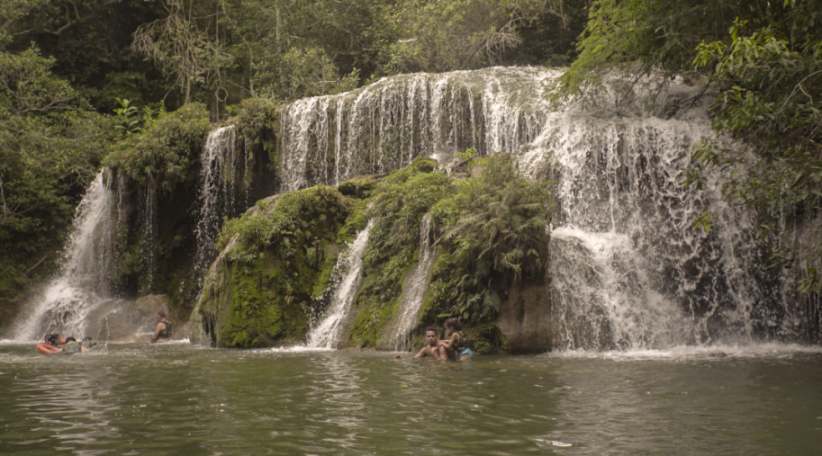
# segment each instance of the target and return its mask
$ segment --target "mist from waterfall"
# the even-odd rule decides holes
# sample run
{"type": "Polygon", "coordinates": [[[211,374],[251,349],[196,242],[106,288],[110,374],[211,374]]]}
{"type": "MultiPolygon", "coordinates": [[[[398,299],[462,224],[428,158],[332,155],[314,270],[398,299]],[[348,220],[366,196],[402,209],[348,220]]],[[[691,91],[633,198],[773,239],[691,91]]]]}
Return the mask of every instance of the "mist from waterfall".
{"type": "Polygon", "coordinates": [[[369,235],[374,221],[369,221],[366,227],[359,232],[355,240],[347,246],[346,250],[340,254],[331,276],[339,276],[341,280],[332,280],[329,289],[325,291],[330,294],[331,298],[324,316],[310,331],[307,338],[307,346],[313,348],[325,348],[330,349],[337,348],[335,344],[338,340],[343,322],[350,308],[359,283],[363,261],[363,256],[367,247],[369,235]]]}
{"type": "Polygon", "coordinates": [[[112,191],[106,184],[103,169],[94,179],[77,208],[73,222],[74,230],[70,235],[63,254],[63,263],[58,276],[51,281],[42,292],[35,295],[17,327],[13,339],[23,341],[40,339],[45,333],[59,333],[65,335],[73,335],[79,339],[85,335],[87,315],[99,305],[108,300],[107,277],[110,271],[111,251],[114,223],[110,213],[116,202],[112,191]]]}

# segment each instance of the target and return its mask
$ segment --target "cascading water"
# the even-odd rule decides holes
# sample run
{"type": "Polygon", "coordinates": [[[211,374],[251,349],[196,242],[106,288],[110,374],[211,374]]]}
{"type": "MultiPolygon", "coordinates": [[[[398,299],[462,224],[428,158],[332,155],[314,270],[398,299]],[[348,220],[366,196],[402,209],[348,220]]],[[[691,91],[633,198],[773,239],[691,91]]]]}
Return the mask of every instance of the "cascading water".
{"type": "Polygon", "coordinates": [[[498,152],[517,153],[540,135],[545,122],[540,84],[547,76],[559,74],[530,68],[492,68],[483,70],[435,74],[420,73],[387,78],[358,90],[338,95],[303,99],[289,105],[282,111],[280,141],[282,190],[294,190],[317,184],[336,185],[356,175],[385,172],[407,166],[418,156],[428,156],[441,161],[452,159],[455,153],[473,147],[482,155],[498,152]]]}
{"type": "MultiPolygon", "coordinates": [[[[236,211],[236,198],[234,185],[235,173],[235,162],[238,158],[238,151],[235,130],[235,126],[226,126],[213,131],[209,134],[201,155],[201,171],[199,185],[199,216],[196,229],[197,249],[196,265],[200,271],[205,272],[215,257],[214,247],[222,222],[222,217],[226,215],[234,215],[236,211]]],[[[245,164],[247,169],[249,159],[246,157],[245,164]]]]}
{"type": "Polygon", "coordinates": [[[713,175],[702,195],[683,187],[683,168],[689,164],[691,144],[711,133],[706,119],[685,121],[655,118],[599,119],[589,117],[555,122],[549,129],[558,173],[557,196],[561,205],[560,225],[552,241],[553,309],[558,329],[554,345],[569,348],[657,348],[680,344],[706,344],[729,338],[751,338],[757,330],[778,324],[774,315],[752,313],[758,303],[779,302],[778,280],[767,275],[764,260],[756,247],[751,221],[746,213],[729,207],[721,200],[719,175],[713,175]],[[694,227],[695,216],[707,210],[717,215],[710,234],[694,227]]]}
{"type": "Polygon", "coordinates": [[[365,229],[359,232],[356,238],[340,256],[331,274],[343,277],[338,281],[332,281],[333,294],[325,316],[310,332],[307,339],[307,345],[312,348],[324,348],[333,349],[338,339],[341,326],[355,295],[360,278],[364,254],[367,246],[369,234],[372,227],[372,221],[369,222],[365,229]]]}
{"type": "Polygon", "coordinates": [[[77,209],[73,223],[75,230],[70,236],[64,252],[64,262],[59,276],[51,281],[43,293],[36,297],[28,315],[23,315],[26,319],[17,328],[14,339],[23,341],[39,339],[45,333],[57,332],[64,335],[72,335],[81,337],[85,335],[85,316],[101,303],[106,301],[107,289],[106,277],[109,271],[109,264],[112,233],[112,218],[109,216],[115,201],[113,193],[104,183],[104,171],[100,171],[88,189],[77,209]]]}
{"type": "MultiPolygon", "coordinates": [[[[725,338],[778,337],[789,335],[780,311],[782,279],[765,270],[766,263],[754,239],[750,216],[721,201],[721,173],[712,174],[703,193],[684,188],[682,169],[690,164],[690,152],[695,141],[712,136],[707,114],[713,94],[699,97],[700,87],[680,78],[670,81],[651,78],[634,85],[631,97],[617,97],[611,88],[592,96],[600,107],[584,109],[579,99],[556,108],[546,100],[542,85],[562,72],[529,68],[492,68],[477,71],[396,76],[345,94],[300,100],[283,110],[280,142],[283,187],[292,190],[320,183],[335,185],[353,176],[398,169],[422,154],[446,162],[457,152],[473,146],[479,156],[503,152],[513,156],[524,175],[555,180],[560,213],[553,223],[558,226],[552,246],[552,305],[557,348],[632,348],[711,343],[725,338]],[[706,211],[716,214],[710,234],[693,227],[694,217],[706,211]]],[[[609,87],[626,86],[617,75],[609,87]]]]}
{"type": "Polygon", "coordinates": [[[390,345],[397,350],[402,350],[406,348],[409,334],[418,323],[420,310],[425,299],[432,269],[435,258],[435,249],[431,241],[431,221],[430,212],[422,218],[420,233],[420,251],[417,265],[407,276],[404,283],[404,289],[397,315],[397,319],[390,336],[390,345]]]}

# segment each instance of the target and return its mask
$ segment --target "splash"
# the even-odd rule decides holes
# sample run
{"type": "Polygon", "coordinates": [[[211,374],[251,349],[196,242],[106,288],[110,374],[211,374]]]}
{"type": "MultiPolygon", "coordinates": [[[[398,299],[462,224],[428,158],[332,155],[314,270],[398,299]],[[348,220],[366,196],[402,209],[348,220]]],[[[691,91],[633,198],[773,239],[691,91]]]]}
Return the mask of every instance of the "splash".
{"type": "Polygon", "coordinates": [[[104,183],[104,171],[101,171],[90,185],[77,209],[73,223],[74,229],[65,248],[63,264],[59,276],[50,282],[43,292],[35,298],[28,315],[24,315],[25,320],[18,326],[14,336],[14,340],[25,341],[40,339],[43,334],[56,332],[65,335],[85,335],[86,316],[101,303],[106,301],[108,291],[106,278],[109,271],[109,261],[111,257],[112,221],[110,214],[114,206],[113,192],[104,183]]]}

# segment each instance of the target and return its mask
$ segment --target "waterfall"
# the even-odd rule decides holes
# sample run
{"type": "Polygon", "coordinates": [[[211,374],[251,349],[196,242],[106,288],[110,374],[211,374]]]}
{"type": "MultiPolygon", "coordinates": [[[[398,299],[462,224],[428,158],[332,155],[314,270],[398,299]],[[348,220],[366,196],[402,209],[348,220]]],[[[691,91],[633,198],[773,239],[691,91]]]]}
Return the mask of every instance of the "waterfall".
{"type": "Polygon", "coordinates": [[[521,148],[538,138],[546,121],[541,83],[546,77],[559,75],[559,71],[548,71],[531,68],[491,68],[482,70],[434,74],[422,73],[385,78],[371,85],[343,94],[303,99],[289,105],[282,111],[280,138],[282,190],[294,190],[318,184],[335,185],[357,175],[385,172],[407,166],[418,156],[429,156],[442,162],[452,159],[455,153],[473,146],[481,156],[497,152],[518,154],[521,148]]]}
{"type": "Polygon", "coordinates": [[[44,291],[36,296],[28,314],[17,328],[13,339],[24,341],[39,339],[44,333],[57,332],[64,335],[73,335],[79,338],[85,335],[85,316],[105,299],[107,288],[106,278],[109,271],[109,263],[113,224],[110,216],[115,200],[113,193],[104,182],[104,174],[102,170],[91,184],[77,208],[73,223],[74,231],[69,238],[63,254],[63,263],[59,275],[48,284],[44,291]]]}
{"type": "Polygon", "coordinates": [[[692,143],[710,134],[707,118],[686,121],[654,118],[602,119],[576,118],[574,123],[560,119],[548,128],[558,172],[557,196],[561,206],[560,228],[554,230],[551,243],[554,316],[558,330],[554,346],[569,348],[658,348],[681,344],[708,344],[723,340],[751,339],[757,329],[767,329],[779,325],[775,315],[753,311],[758,304],[780,302],[779,282],[765,271],[766,262],[757,246],[751,216],[721,201],[721,174],[712,175],[702,194],[683,187],[683,168],[689,164],[692,143]],[[707,210],[717,215],[710,233],[694,227],[695,216],[707,210]]]}
{"type": "Polygon", "coordinates": [[[150,176],[145,185],[140,188],[143,195],[141,219],[143,224],[141,232],[143,244],[142,249],[142,254],[143,278],[141,286],[141,294],[150,294],[153,288],[155,271],[157,266],[156,261],[157,252],[156,247],[158,228],[157,200],[155,192],[155,183],[150,176]]]}
{"type": "Polygon", "coordinates": [[[422,219],[420,231],[420,249],[417,267],[409,272],[405,281],[396,323],[393,328],[390,337],[390,344],[397,350],[402,350],[406,348],[408,336],[418,323],[420,310],[425,300],[431,272],[435,258],[435,248],[431,241],[431,218],[429,212],[422,219]]]}
{"type": "MultiPolygon", "coordinates": [[[[221,227],[223,216],[232,216],[236,213],[235,168],[238,155],[235,126],[227,126],[212,131],[209,135],[201,155],[201,173],[199,179],[199,216],[196,228],[197,249],[196,266],[203,276],[217,254],[214,250],[216,239],[221,227]]],[[[249,161],[246,150],[245,164],[247,169],[249,161]]]]}
{"type": "Polygon", "coordinates": [[[341,326],[356,293],[369,235],[373,222],[369,221],[365,229],[359,232],[355,240],[347,246],[346,250],[340,255],[332,273],[343,277],[333,286],[333,294],[325,316],[310,332],[307,339],[309,347],[334,349],[338,339],[341,326]]]}
{"type": "Polygon", "coordinates": [[[699,93],[702,87],[680,78],[669,80],[653,77],[635,81],[628,96],[612,87],[625,87],[625,75],[611,75],[604,89],[556,107],[546,100],[542,84],[562,71],[531,68],[490,68],[481,70],[393,76],[348,93],[299,100],[282,112],[280,141],[282,188],[292,190],[321,183],[335,185],[353,176],[388,171],[405,166],[418,156],[430,156],[445,164],[459,152],[473,146],[480,157],[502,152],[513,156],[520,171],[529,177],[553,180],[560,209],[551,243],[551,304],[556,334],[554,345],[561,348],[627,348],[660,347],[681,344],[708,344],[723,340],[789,336],[791,324],[786,322],[781,278],[766,269],[767,262],[754,237],[755,230],[750,214],[726,204],[721,195],[722,172],[713,172],[703,193],[683,187],[683,168],[690,165],[690,153],[696,140],[712,137],[707,111],[716,92],[699,93]],[[716,215],[710,233],[693,227],[694,218],[707,210],[716,215]]]}

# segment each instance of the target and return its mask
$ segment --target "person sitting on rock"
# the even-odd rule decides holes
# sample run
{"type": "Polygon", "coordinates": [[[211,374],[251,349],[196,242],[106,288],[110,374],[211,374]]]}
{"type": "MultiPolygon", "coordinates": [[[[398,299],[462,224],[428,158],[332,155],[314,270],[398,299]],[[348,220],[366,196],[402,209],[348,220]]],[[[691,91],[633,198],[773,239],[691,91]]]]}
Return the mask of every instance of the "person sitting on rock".
{"type": "Polygon", "coordinates": [[[461,328],[461,324],[457,318],[450,318],[445,321],[444,326],[449,339],[439,341],[437,347],[441,358],[450,359],[461,361],[466,361],[473,358],[473,352],[468,346],[467,342],[461,328]]]}
{"type": "Polygon", "coordinates": [[[172,332],[172,324],[165,319],[165,314],[162,310],[157,312],[155,316],[156,321],[158,322],[154,333],[151,339],[151,343],[160,343],[167,342],[170,340],[172,332]]]}
{"type": "MultiPolygon", "coordinates": [[[[415,358],[431,357],[437,360],[447,361],[447,358],[441,357],[439,347],[439,338],[437,330],[432,327],[426,328],[425,339],[427,345],[421,349],[419,353],[412,358],[415,358]]],[[[401,359],[406,357],[401,354],[399,354],[394,357],[394,359],[401,359]]]]}

